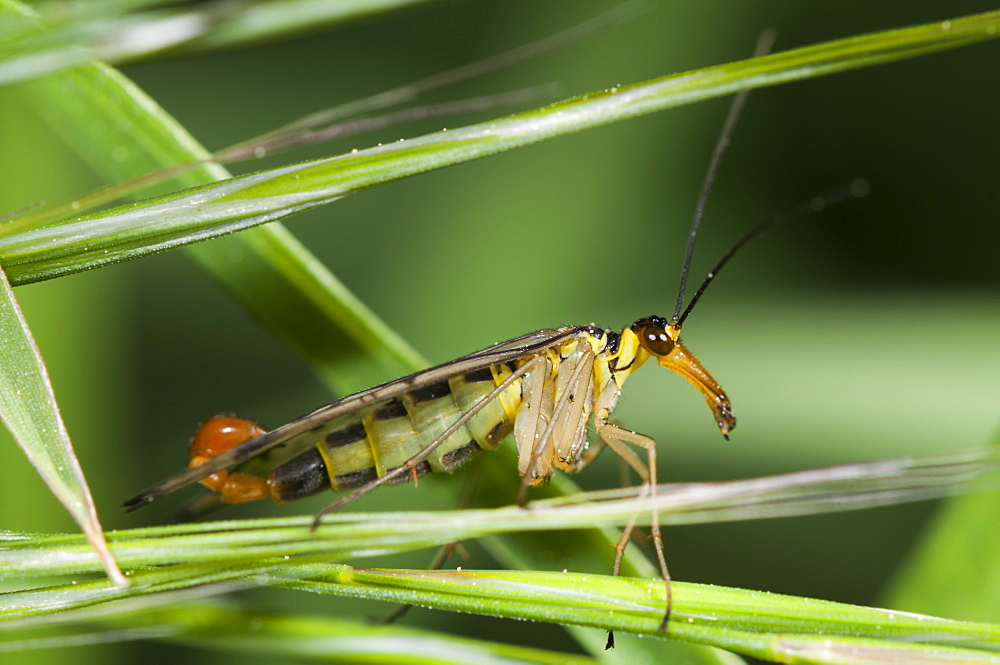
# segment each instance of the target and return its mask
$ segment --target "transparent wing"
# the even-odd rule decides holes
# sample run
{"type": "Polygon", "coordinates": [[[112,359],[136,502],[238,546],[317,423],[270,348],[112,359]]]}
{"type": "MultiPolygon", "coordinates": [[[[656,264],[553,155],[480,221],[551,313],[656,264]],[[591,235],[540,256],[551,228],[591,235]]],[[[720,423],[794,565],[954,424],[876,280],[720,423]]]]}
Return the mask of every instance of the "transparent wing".
{"type": "Polygon", "coordinates": [[[186,470],[151,487],[124,502],[124,506],[131,511],[194,483],[212,474],[241,464],[324,426],[335,420],[356,414],[365,409],[402,396],[414,390],[474,371],[533,356],[561,343],[576,334],[581,328],[571,327],[558,330],[544,330],[531,333],[503,342],[449,362],[368,389],[333,402],[263,435],[243,443],[195,468],[186,470]]]}

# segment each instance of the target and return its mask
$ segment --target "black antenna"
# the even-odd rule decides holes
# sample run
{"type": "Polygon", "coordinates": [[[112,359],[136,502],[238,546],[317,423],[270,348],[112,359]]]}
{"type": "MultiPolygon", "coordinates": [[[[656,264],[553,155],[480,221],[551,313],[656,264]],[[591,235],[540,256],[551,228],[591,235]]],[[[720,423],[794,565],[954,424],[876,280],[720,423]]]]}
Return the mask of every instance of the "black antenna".
{"type": "Polygon", "coordinates": [[[795,218],[824,210],[830,206],[852,199],[862,198],[868,194],[870,187],[865,179],[855,179],[849,183],[820,194],[790,209],[755,226],[730,248],[708,274],[692,298],[687,307],[674,324],[677,329],[681,327],[702,295],[721,270],[737,252],[753,239],[765,232],[795,218]]]}
{"type": "MultiPolygon", "coordinates": [[[[731,105],[715,148],[701,188],[695,211],[683,261],[675,309],[672,321],[678,322],[684,300],[688,275],[693,255],[694,247],[707,201],[723,156],[730,143],[731,135],[748,97],[750,92],[749,88],[738,92],[731,105]]],[[[777,34],[771,30],[765,30],[759,37],[753,57],[760,57],[769,52],[777,34]]]]}

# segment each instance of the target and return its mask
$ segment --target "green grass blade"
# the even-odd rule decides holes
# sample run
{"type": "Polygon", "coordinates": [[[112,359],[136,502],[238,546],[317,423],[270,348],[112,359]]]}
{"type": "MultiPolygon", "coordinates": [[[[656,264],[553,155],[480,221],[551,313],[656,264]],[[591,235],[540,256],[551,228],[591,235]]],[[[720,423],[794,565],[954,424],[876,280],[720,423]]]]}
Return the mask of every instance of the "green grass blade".
{"type": "Polygon", "coordinates": [[[946,22],[850,38],[605,90],[501,119],[335,157],[286,166],[113,209],[43,229],[14,234],[0,240],[0,255],[14,284],[28,283],[134,258],[280,219],[377,185],[574,132],[750,88],[771,85],[888,62],[991,39],[999,33],[1000,11],[946,22]]]}
{"type": "Polygon", "coordinates": [[[59,411],[48,375],[33,337],[4,273],[0,269],[0,418],[53,493],[66,508],[81,528],[108,575],[118,586],[127,584],[107,546],[93,500],[59,411]]]}
{"type": "MultiPolygon", "coordinates": [[[[800,659],[794,662],[839,663],[854,650],[869,650],[866,662],[942,662],[961,656],[971,662],[1000,662],[1000,625],[956,621],[887,610],[708,585],[675,583],[673,587],[673,611],[669,631],[671,637],[694,641],[756,657],[788,662],[790,656],[800,659]]],[[[299,590],[356,597],[383,598],[452,610],[523,619],[575,624],[656,636],[665,604],[663,582],[583,574],[504,571],[420,571],[374,570],[322,565],[313,568],[317,575],[307,575],[306,569],[296,571],[296,578],[275,584],[299,590]]]]}

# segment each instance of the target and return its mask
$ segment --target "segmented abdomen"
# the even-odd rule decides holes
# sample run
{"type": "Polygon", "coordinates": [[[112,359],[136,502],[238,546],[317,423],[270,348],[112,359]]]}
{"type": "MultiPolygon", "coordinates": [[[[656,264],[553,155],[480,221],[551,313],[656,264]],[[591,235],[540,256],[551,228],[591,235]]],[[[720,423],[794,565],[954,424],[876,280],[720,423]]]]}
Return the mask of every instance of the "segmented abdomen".
{"type": "MultiPolygon", "coordinates": [[[[420,387],[399,398],[380,405],[360,420],[330,431],[312,448],[273,469],[270,476],[272,497],[277,501],[290,501],[328,489],[338,492],[358,488],[402,465],[429,445],[474,405],[482,400],[511,374],[511,367],[504,365],[479,370],[438,383],[420,387]]],[[[472,416],[414,469],[414,475],[420,476],[433,471],[452,471],[483,450],[494,450],[511,431],[521,398],[520,381],[516,381],[472,416]]]]}

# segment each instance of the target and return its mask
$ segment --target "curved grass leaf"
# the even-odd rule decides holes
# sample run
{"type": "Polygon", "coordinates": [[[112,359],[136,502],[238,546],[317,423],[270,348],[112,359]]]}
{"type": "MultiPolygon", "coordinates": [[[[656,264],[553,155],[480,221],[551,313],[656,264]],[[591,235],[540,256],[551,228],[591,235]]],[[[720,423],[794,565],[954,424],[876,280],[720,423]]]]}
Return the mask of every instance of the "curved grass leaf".
{"type": "MultiPolygon", "coordinates": [[[[941,662],[1000,663],[1000,625],[957,621],[927,616],[754,591],[688,583],[673,584],[673,608],[668,632],[671,637],[706,644],[754,657],[783,662],[826,663],[941,662]]],[[[608,576],[528,571],[414,571],[357,569],[345,566],[320,565],[296,571],[293,579],[273,583],[292,589],[363,598],[379,597],[455,611],[472,612],[512,618],[574,624],[657,636],[665,602],[663,584],[655,580],[620,579],[608,576]]]]}
{"type": "Polygon", "coordinates": [[[93,500],[59,411],[48,375],[37,347],[4,273],[0,269],[0,418],[51,490],[80,526],[108,575],[118,586],[127,584],[107,546],[93,500]]]}
{"type": "Polygon", "coordinates": [[[509,117],[338,156],[281,167],[116,208],[52,226],[0,238],[0,257],[14,284],[28,283],[122,261],[273,221],[377,185],[570,133],[750,88],[761,87],[894,61],[991,39],[1000,34],[1000,11],[939,23],[849,38],[596,92],[509,117]]]}

